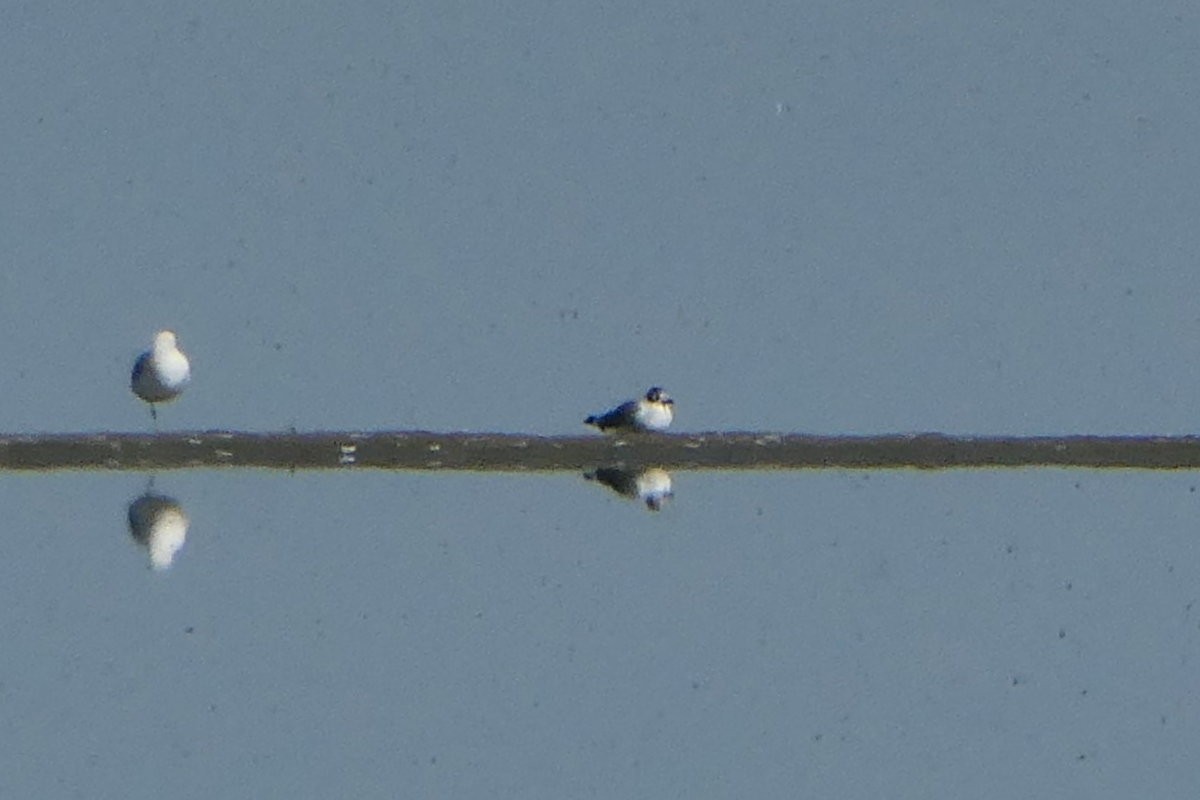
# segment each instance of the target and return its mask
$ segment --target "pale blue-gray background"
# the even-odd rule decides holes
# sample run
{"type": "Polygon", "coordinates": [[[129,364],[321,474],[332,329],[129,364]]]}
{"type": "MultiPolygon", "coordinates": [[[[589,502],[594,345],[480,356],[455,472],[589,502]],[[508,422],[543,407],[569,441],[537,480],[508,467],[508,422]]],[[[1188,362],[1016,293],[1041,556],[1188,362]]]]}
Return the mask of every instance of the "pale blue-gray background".
{"type": "MultiPolygon", "coordinates": [[[[677,428],[860,432],[924,430],[977,433],[1183,433],[1197,430],[1200,270],[1200,16],[1186,3],[514,3],[211,5],[182,11],[143,2],[0,7],[0,319],[0,431],[148,430],[147,411],[127,393],[128,367],[158,327],[173,326],[194,361],[196,384],[161,415],[163,428],[414,428],[577,433],[581,417],[660,382],[679,399],[677,428]]],[[[145,476],[3,476],[0,794],[106,796],[685,796],[1176,795],[1194,790],[1195,518],[1194,476],[1032,472],[953,475],[676,475],[678,499],[656,516],[573,476],[166,474],[156,480],[193,518],[188,542],[171,572],[153,574],[124,530],[125,505],[145,487],[145,476]]]]}

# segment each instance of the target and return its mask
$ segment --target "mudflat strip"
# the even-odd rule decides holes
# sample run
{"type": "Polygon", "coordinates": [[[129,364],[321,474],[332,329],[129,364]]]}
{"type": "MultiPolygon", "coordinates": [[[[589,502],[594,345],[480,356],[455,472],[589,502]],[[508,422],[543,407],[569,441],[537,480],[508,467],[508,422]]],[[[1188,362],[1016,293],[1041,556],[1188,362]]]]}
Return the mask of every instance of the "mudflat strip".
{"type": "Polygon", "coordinates": [[[90,469],[133,471],[241,467],[292,470],[364,468],[402,470],[547,471],[587,469],[606,464],[655,467],[679,470],[903,469],[1055,467],[1145,469],[1200,469],[1200,436],[1166,437],[1153,436],[969,437],[931,433],[848,436],[738,432],[638,434],[621,437],[577,436],[551,437],[524,434],[405,431],[282,433],[208,431],[148,434],[127,433],[0,435],[0,471],[44,471],[90,469]]]}

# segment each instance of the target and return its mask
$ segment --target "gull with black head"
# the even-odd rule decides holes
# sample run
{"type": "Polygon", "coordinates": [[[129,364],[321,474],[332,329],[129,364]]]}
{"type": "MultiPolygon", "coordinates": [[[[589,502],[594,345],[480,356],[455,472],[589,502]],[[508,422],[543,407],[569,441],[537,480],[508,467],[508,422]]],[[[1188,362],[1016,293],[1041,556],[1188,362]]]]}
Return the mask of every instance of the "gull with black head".
{"type": "Polygon", "coordinates": [[[651,387],[642,398],[625,402],[603,414],[590,416],[585,419],[585,424],[592,425],[604,432],[657,432],[665,430],[672,423],[674,401],[661,387],[651,387]]]}

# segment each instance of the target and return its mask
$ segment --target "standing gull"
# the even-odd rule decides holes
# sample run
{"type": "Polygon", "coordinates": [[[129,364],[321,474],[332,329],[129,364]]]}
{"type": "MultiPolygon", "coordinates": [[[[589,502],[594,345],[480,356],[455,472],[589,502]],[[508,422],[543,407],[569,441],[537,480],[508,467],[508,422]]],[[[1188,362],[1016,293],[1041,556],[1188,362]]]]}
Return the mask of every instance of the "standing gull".
{"type": "Polygon", "coordinates": [[[131,389],[140,398],[150,404],[153,419],[157,419],[155,404],[172,400],[182,392],[190,378],[190,365],[187,357],[177,346],[176,334],[165,329],[156,334],[151,349],[141,354],[136,360],[131,377],[131,389]]]}
{"type": "Polygon", "coordinates": [[[648,390],[643,398],[626,402],[603,414],[590,416],[585,419],[585,424],[592,425],[605,432],[610,431],[633,432],[664,431],[673,421],[673,400],[660,387],[653,387],[648,390]]]}

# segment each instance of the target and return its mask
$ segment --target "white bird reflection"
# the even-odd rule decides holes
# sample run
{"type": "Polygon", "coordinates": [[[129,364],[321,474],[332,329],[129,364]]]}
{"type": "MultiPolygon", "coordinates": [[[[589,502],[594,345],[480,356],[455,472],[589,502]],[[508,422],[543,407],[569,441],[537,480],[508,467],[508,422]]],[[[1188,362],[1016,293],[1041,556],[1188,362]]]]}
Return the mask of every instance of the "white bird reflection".
{"type": "Polygon", "coordinates": [[[634,500],[642,500],[651,511],[659,511],[668,499],[673,497],[672,481],[670,473],[660,468],[632,469],[620,467],[601,467],[584,474],[585,479],[595,481],[604,485],[621,495],[634,500]]]}
{"type": "Polygon", "coordinates": [[[131,502],[128,511],[128,521],[130,532],[134,539],[149,552],[150,567],[156,570],[164,570],[170,567],[177,554],[184,544],[189,524],[189,520],[181,505],[173,498],[148,491],[131,502]]]}

